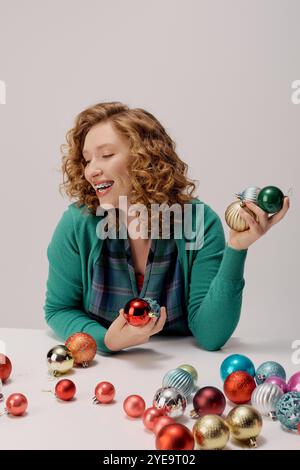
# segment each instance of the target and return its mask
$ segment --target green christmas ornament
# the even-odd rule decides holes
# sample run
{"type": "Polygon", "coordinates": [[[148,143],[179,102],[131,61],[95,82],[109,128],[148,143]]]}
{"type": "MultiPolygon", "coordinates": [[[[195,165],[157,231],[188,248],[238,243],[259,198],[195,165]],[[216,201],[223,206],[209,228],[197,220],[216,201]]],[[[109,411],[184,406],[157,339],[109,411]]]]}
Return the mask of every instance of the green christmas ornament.
{"type": "Polygon", "coordinates": [[[283,206],[284,196],[283,192],[278,188],[274,186],[267,186],[262,188],[258,195],[257,200],[257,204],[261,209],[270,214],[274,214],[281,210],[283,206]]]}

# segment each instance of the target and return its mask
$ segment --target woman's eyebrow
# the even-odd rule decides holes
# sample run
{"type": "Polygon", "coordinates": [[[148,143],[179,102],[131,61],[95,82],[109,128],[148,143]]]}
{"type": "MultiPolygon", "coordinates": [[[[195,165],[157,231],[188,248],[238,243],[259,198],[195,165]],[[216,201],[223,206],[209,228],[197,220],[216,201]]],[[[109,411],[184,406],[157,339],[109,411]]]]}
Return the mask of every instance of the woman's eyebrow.
{"type": "MultiPolygon", "coordinates": [[[[107,146],[112,145],[112,146],[115,144],[109,143],[103,143],[105,144],[98,145],[95,149],[96,151],[101,149],[107,146]]],[[[84,149],[82,152],[83,155],[90,153],[87,150],[87,149],[84,149]]]]}

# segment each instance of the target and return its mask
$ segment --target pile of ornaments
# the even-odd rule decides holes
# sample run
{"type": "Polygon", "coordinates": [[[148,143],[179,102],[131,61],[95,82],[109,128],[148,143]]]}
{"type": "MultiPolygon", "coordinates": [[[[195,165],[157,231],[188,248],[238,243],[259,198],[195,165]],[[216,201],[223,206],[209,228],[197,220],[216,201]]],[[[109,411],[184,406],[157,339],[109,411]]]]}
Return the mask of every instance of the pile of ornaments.
{"type": "MultiPolygon", "coordinates": [[[[146,429],[154,433],[156,450],[224,449],[230,437],[250,447],[257,446],[256,439],[261,432],[264,416],[279,421],[284,429],[300,433],[300,371],[293,374],[286,383],[286,371],[279,363],[272,361],[263,362],[256,370],[253,363],[246,355],[234,354],[225,358],[220,367],[220,372],[223,383],[223,391],[213,386],[205,386],[201,388],[197,387],[198,374],[195,368],[187,363],[169,371],[164,375],[161,386],[155,393],[150,407],[146,408],[145,400],[138,394],[127,396],[123,402],[123,409],[127,416],[134,419],[141,418],[146,429]],[[189,400],[194,404],[189,417],[196,420],[191,430],[175,420],[184,415],[189,400]],[[226,406],[226,397],[229,404],[234,405],[226,417],[222,416],[226,406]]],[[[64,345],[56,345],[47,354],[48,369],[52,376],[57,377],[67,373],[75,366],[87,368],[96,354],[97,346],[93,338],[86,333],[79,332],[69,337],[64,345]]],[[[113,402],[116,392],[114,385],[106,380],[96,384],[92,403],[105,405],[113,402]]],[[[7,398],[4,413],[16,416],[24,415],[28,405],[27,398],[21,393],[13,393],[7,398]]],[[[58,400],[70,401],[74,398],[76,391],[75,383],[71,380],[64,378],[56,383],[54,394],[58,400]]],[[[1,384],[6,382],[12,372],[12,364],[7,356],[0,354],[0,400],[3,399],[1,384]]]]}
{"type": "Polygon", "coordinates": [[[242,215],[242,209],[246,210],[256,221],[258,216],[246,206],[246,201],[252,202],[255,204],[268,214],[274,214],[278,212],[282,209],[284,200],[284,194],[280,189],[274,186],[267,186],[262,189],[256,186],[248,187],[239,193],[236,194],[237,200],[231,203],[227,208],[225,212],[225,219],[228,226],[233,230],[241,232],[249,229],[249,225],[242,215]]]}
{"type": "Polygon", "coordinates": [[[152,406],[146,409],[144,399],[138,395],[131,395],[124,400],[123,409],[130,418],[142,417],[144,426],[155,434],[156,438],[155,445],[158,450],[183,450],[202,449],[211,450],[224,448],[230,437],[250,447],[257,447],[256,439],[261,432],[263,421],[262,416],[268,416],[273,420],[278,419],[285,430],[296,431],[300,434],[300,372],[294,373],[286,384],[286,372],[281,365],[273,361],[264,362],[255,370],[253,363],[247,356],[236,354],[227,357],[221,364],[220,371],[223,382],[223,392],[214,386],[206,386],[198,389],[196,385],[198,373],[193,366],[185,364],[171,370],[164,376],[161,387],[154,395],[152,406]],[[175,420],[184,414],[187,404],[193,395],[193,409],[190,413],[190,417],[196,420],[192,430],[175,420]],[[226,417],[222,417],[226,404],[226,397],[234,405],[226,417]]]}

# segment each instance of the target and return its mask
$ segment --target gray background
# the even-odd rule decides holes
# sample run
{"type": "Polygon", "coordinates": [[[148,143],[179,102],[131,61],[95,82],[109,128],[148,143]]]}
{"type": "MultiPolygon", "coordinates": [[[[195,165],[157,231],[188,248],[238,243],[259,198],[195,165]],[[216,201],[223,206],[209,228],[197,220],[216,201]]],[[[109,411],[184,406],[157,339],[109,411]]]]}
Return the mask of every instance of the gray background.
{"type": "Polygon", "coordinates": [[[157,116],[177,143],[178,154],[189,164],[191,177],[200,181],[198,195],[221,216],[228,234],[223,215],[235,192],[251,185],[277,185],[286,193],[292,186],[291,208],[285,219],[249,248],[245,272],[246,282],[241,320],[235,334],[241,336],[297,337],[300,333],[298,272],[299,268],[299,137],[300,105],[291,103],[292,82],[300,78],[300,1],[250,0],[183,0],[147,0],[74,1],[0,0],[0,79],[5,81],[7,89],[6,105],[0,105],[1,199],[1,327],[44,328],[43,307],[48,266],[45,252],[54,229],[63,211],[70,202],[58,193],[60,158],[59,147],[76,114],[86,107],[101,101],[121,100],[130,106],[145,108],[157,116]]]}

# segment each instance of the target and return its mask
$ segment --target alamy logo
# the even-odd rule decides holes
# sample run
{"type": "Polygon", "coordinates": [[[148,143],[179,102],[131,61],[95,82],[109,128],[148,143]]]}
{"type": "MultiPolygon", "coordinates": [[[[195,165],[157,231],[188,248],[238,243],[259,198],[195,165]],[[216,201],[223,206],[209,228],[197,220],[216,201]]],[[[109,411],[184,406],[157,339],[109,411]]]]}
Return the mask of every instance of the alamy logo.
{"type": "Polygon", "coordinates": [[[293,104],[300,104],[300,80],[294,80],[292,83],[291,87],[293,91],[291,96],[291,100],[293,104]]]}
{"type": "Polygon", "coordinates": [[[6,85],[4,81],[2,80],[0,80],[0,104],[6,104],[6,85]]]}
{"type": "MultiPolygon", "coordinates": [[[[173,235],[175,239],[185,239],[185,250],[197,250],[201,249],[204,243],[204,203],[192,204],[184,204],[184,209],[180,205],[175,203],[171,206],[165,203],[161,204],[152,204],[150,209],[140,203],[128,205],[127,196],[119,196],[119,203],[118,205],[120,218],[119,221],[121,228],[118,235],[123,239],[129,236],[133,239],[142,238],[148,238],[148,215],[150,215],[151,225],[150,230],[152,239],[160,238],[159,229],[160,214],[162,221],[162,239],[171,239],[171,212],[173,215],[174,220],[173,229],[173,235]],[[138,212],[140,214],[127,224],[126,219],[126,215],[135,217],[138,212]]],[[[103,218],[97,223],[96,232],[98,238],[103,240],[107,238],[117,239],[116,224],[116,209],[113,205],[106,203],[98,206],[96,215],[103,218]]]]}
{"type": "Polygon", "coordinates": [[[293,350],[294,348],[295,350],[292,354],[292,355],[291,359],[293,364],[297,365],[300,364],[300,340],[298,339],[293,341],[291,346],[293,350]]]}

